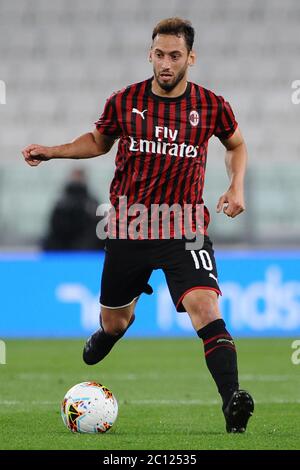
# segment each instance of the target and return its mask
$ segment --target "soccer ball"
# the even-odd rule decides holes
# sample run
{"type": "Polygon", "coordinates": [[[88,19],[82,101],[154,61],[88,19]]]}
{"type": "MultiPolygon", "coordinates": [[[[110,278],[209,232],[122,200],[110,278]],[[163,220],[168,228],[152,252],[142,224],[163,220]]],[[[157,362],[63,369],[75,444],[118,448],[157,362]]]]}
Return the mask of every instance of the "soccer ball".
{"type": "Polygon", "coordinates": [[[104,386],[95,382],[82,382],[72,387],[66,394],[61,405],[61,414],[63,421],[67,428],[73,432],[86,433],[105,433],[111,428],[117,419],[118,411],[118,403],[112,392],[104,386]]]}

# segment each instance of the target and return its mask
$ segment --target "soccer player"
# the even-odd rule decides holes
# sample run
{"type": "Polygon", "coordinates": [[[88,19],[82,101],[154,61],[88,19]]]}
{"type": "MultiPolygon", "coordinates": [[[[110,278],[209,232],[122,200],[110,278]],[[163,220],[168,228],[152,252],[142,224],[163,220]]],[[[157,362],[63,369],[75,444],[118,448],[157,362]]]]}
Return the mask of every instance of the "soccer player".
{"type": "Polygon", "coordinates": [[[33,144],[25,148],[22,153],[28,165],[36,166],[44,160],[59,158],[85,159],[106,154],[119,138],[115,173],[110,189],[110,200],[115,212],[115,227],[106,241],[106,252],[101,284],[101,298],[100,328],[87,341],[82,355],[87,364],[96,364],[105,357],[134,321],[134,309],[140,294],[153,292],[148,282],[153,269],[163,269],[171,296],[178,312],[187,312],[198,337],[203,340],[206,363],[222,398],[227,432],[244,432],[255,407],[249,392],[239,389],[236,348],[234,342],[223,321],[218,305],[219,287],[212,243],[207,234],[210,213],[204,205],[202,226],[197,215],[198,206],[203,207],[202,198],[208,142],[213,135],[218,137],[226,149],[225,161],[230,180],[229,188],[219,199],[216,209],[232,219],[244,211],[244,178],[247,156],[246,146],[229,103],[215,93],[187,80],[188,70],[195,62],[195,54],[193,50],[194,30],[190,22],[179,18],[169,18],[159,22],[153,30],[149,60],[153,66],[153,77],[127,87],[109,97],[94,130],[64,145],[49,147],[33,144]],[[192,207],[188,226],[181,229],[181,239],[176,230],[181,214],[170,214],[169,234],[165,235],[163,226],[164,216],[155,210],[139,220],[156,222],[160,216],[158,237],[153,237],[153,230],[148,229],[137,237],[130,226],[135,212],[130,212],[132,207],[151,209],[160,206],[192,207]],[[194,250],[186,247],[188,227],[198,230],[203,236],[203,245],[194,250]],[[126,218],[120,208],[121,201],[130,216],[126,218]]]}

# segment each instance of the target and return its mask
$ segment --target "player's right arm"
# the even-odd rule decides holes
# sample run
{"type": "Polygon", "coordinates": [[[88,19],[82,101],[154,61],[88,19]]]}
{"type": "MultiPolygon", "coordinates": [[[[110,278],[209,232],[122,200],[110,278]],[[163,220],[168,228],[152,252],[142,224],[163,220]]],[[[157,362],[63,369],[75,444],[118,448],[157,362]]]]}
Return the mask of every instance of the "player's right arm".
{"type": "Polygon", "coordinates": [[[86,133],[77,138],[73,141],[69,143],[57,146],[44,146],[36,144],[32,144],[24,148],[22,151],[25,161],[31,166],[37,166],[43,161],[47,161],[53,159],[67,158],[68,159],[78,159],[91,158],[105,154],[109,151],[117,138],[102,134],[97,128],[92,132],[86,133]]]}

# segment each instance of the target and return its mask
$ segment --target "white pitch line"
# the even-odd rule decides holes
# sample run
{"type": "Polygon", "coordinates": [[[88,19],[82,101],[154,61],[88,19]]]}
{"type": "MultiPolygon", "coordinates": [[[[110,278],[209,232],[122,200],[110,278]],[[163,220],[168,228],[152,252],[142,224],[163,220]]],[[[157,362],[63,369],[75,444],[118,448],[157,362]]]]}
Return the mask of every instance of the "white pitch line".
{"type": "Polygon", "coordinates": [[[44,406],[57,405],[57,402],[51,401],[26,401],[6,400],[0,400],[0,406],[21,406],[21,405],[25,407],[26,406],[35,406],[39,405],[44,406]]]}
{"type": "MultiPolygon", "coordinates": [[[[105,377],[102,382],[99,378],[100,383],[113,380],[124,381],[156,380],[163,378],[173,379],[174,378],[178,379],[178,375],[170,374],[158,374],[154,373],[138,374],[113,374],[105,373],[105,377]]],[[[239,378],[241,382],[278,382],[299,381],[299,375],[265,375],[245,374],[241,374],[239,378]]],[[[25,373],[21,373],[16,376],[16,380],[22,380],[31,381],[35,380],[44,381],[51,381],[56,374],[43,374],[25,373]]],[[[209,376],[201,373],[195,375],[199,380],[206,380],[209,376]]],[[[189,374],[182,374],[182,378],[185,379],[189,377],[195,377],[194,373],[189,374]]],[[[78,376],[77,380],[87,381],[86,376],[78,376]]],[[[69,375],[71,381],[74,375],[69,375]]]]}
{"type": "MultiPolygon", "coordinates": [[[[192,405],[203,406],[220,405],[220,400],[200,400],[196,399],[188,400],[146,400],[120,400],[119,403],[121,405],[132,405],[136,406],[153,405],[161,405],[174,406],[179,405],[190,406],[192,405]]],[[[31,406],[54,406],[58,407],[60,405],[59,402],[53,401],[28,401],[6,400],[0,400],[0,406],[24,406],[22,407],[31,406]]],[[[278,398],[268,400],[255,400],[255,404],[263,405],[266,404],[300,404],[300,399],[289,400],[278,398]]]]}
{"type": "MultiPolygon", "coordinates": [[[[221,401],[216,399],[212,400],[201,400],[197,399],[187,400],[154,400],[148,399],[150,400],[139,400],[121,401],[120,404],[139,405],[184,405],[188,406],[193,405],[207,406],[216,405],[220,405],[221,401]]],[[[274,398],[269,401],[267,400],[254,400],[256,404],[296,404],[300,403],[300,399],[291,400],[287,400],[279,398],[274,398]]]]}
{"type": "Polygon", "coordinates": [[[239,376],[239,380],[242,381],[264,382],[287,382],[291,380],[299,380],[299,376],[295,374],[295,376],[291,375],[262,375],[246,374],[242,374],[239,376]]]}

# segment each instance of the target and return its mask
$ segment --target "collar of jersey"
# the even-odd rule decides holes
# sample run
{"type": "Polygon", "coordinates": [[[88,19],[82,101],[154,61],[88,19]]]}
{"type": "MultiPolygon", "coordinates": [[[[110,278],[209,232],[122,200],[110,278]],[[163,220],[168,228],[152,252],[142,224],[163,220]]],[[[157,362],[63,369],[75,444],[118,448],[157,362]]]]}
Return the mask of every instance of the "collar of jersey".
{"type": "Polygon", "coordinates": [[[152,76],[149,80],[148,78],[147,89],[148,93],[154,100],[168,102],[176,102],[181,100],[185,98],[190,93],[191,87],[191,83],[187,81],[187,85],[185,90],[184,93],[176,97],[166,97],[154,94],[152,91],[152,81],[154,77],[152,76]]]}

